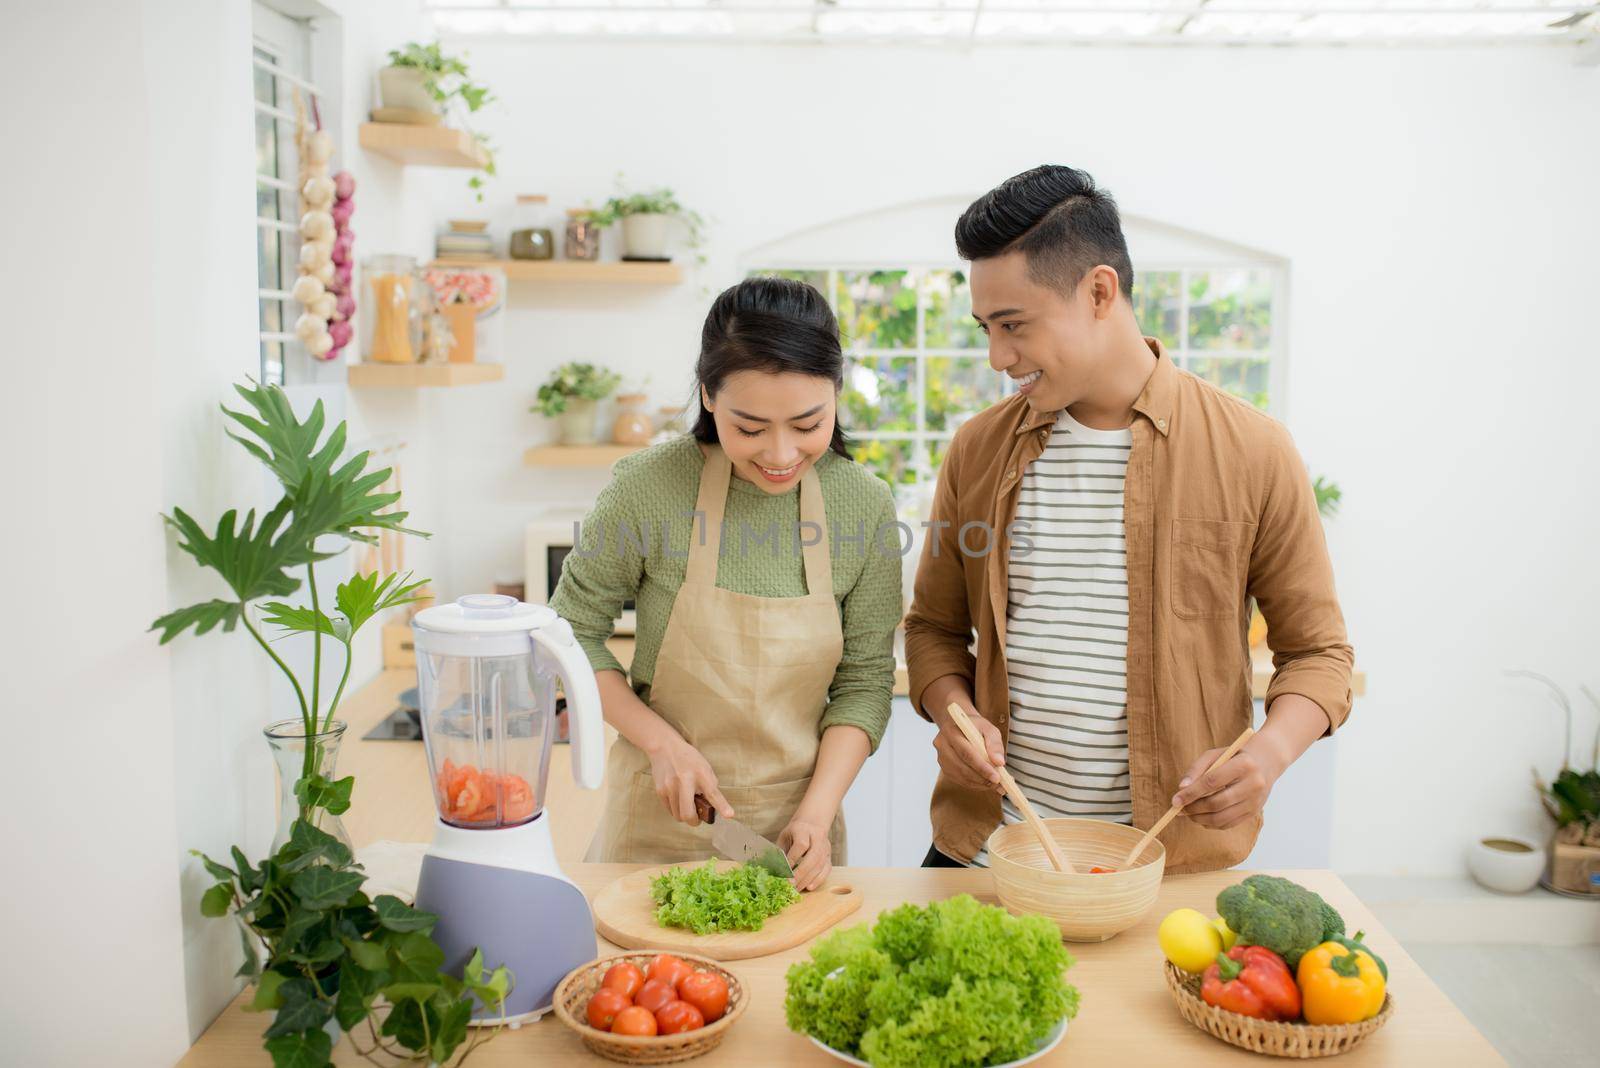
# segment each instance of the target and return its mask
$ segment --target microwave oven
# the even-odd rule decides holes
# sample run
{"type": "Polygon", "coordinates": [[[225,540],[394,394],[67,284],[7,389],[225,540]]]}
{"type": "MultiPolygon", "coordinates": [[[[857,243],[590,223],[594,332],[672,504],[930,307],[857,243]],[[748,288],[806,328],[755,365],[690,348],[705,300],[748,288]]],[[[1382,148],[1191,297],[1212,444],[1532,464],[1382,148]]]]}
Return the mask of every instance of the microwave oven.
{"type": "MultiPolygon", "coordinates": [[[[525,529],[525,599],[530,603],[546,604],[553,595],[561,574],[561,569],[566,556],[572,551],[574,531],[584,517],[582,513],[573,513],[562,517],[553,517],[528,523],[525,529]]],[[[635,603],[628,599],[613,631],[619,635],[633,636],[636,630],[635,603]]]]}

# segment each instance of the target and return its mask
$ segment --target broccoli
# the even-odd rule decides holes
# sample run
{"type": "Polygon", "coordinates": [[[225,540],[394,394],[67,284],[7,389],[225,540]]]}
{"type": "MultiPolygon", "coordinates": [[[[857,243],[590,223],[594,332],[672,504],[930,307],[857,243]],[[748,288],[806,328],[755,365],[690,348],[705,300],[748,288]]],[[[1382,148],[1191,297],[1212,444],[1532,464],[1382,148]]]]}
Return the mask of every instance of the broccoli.
{"type": "Polygon", "coordinates": [[[1264,875],[1254,875],[1220,893],[1216,902],[1218,911],[1242,943],[1260,945],[1281,955],[1292,971],[1296,969],[1302,955],[1326,939],[1332,931],[1343,934],[1344,920],[1315,893],[1286,879],[1264,875]]]}
{"type": "Polygon", "coordinates": [[[1313,892],[1307,891],[1318,897],[1322,918],[1322,941],[1338,940],[1346,934],[1345,921],[1339,912],[1313,892]]]}

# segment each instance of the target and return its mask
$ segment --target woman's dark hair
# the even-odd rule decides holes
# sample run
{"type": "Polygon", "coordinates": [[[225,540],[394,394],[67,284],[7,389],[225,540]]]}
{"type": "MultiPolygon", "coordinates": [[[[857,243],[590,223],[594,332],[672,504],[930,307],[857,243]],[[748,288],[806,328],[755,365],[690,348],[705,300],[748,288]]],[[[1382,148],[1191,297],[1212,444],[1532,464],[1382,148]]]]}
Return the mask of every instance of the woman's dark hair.
{"type": "Polygon", "coordinates": [[[1090,174],[1067,166],[1043,165],[1014,176],[970,204],[955,226],[957,253],[968,261],[995,257],[1019,249],[1024,255],[1031,280],[1070,294],[1092,268],[1103,263],[1116,271],[1124,298],[1132,299],[1134,275],[1115,200],[1107,190],[1097,188],[1090,174]]]}
{"type": "MultiPolygon", "coordinates": [[[[742,371],[800,374],[829,379],[837,389],[842,386],[844,365],[837,321],[822,294],[804,282],[776,277],[751,277],[725,290],[715,299],[703,326],[700,353],[695,367],[696,389],[693,403],[699,412],[691,433],[702,443],[720,442],[713,414],[705,408],[699,389],[714,397],[729,376],[742,371]]],[[[845,432],[836,417],[830,450],[851,459],[845,432]]]]}

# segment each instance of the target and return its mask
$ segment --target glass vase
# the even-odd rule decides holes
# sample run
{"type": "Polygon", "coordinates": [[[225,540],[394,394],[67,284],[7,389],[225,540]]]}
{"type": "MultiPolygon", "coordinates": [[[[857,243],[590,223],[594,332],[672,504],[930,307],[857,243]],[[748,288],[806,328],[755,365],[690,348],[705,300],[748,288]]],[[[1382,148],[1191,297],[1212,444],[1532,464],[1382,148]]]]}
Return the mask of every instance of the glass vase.
{"type": "MultiPolygon", "coordinates": [[[[295,785],[307,775],[319,775],[330,783],[338,777],[335,771],[340,745],[348,724],[338,720],[331,721],[323,731],[307,738],[302,720],[294,719],[272,723],[263,731],[275,761],[277,790],[277,824],[270,851],[274,855],[290,839],[294,822],[306,813],[296,796],[295,785]]],[[[353,844],[339,817],[322,808],[316,808],[311,819],[312,825],[333,836],[353,851],[353,844]]]]}

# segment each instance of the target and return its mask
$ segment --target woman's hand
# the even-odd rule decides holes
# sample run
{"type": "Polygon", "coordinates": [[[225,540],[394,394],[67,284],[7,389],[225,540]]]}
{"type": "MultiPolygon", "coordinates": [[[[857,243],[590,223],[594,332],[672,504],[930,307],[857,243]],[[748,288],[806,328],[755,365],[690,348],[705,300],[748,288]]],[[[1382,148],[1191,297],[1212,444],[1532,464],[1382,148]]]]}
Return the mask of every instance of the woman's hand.
{"type": "Polygon", "coordinates": [[[821,887],[831,873],[832,867],[828,825],[817,823],[799,814],[778,835],[777,844],[784,852],[794,872],[793,883],[797,890],[805,892],[821,887]]]}
{"type": "Polygon", "coordinates": [[[697,826],[701,823],[693,800],[697,794],[704,795],[720,816],[732,818],[736,815],[733,808],[719,790],[716,775],[702,754],[675,732],[668,732],[672,735],[656,748],[647,751],[656,793],[673,818],[690,826],[697,826]]]}

